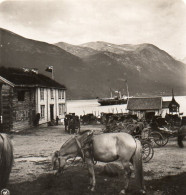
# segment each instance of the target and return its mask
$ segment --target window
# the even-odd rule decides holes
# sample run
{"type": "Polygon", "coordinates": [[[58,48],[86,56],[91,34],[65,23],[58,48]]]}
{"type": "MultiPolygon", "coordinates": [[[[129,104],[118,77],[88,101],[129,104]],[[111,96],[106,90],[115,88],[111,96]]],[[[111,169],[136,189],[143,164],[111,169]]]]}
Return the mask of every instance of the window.
{"type": "Polygon", "coordinates": [[[64,99],[64,94],[65,96],[64,91],[65,90],[58,90],[58,95],[59,99],[64,99]]]}
{"type": "Polygon", "coordinates": [[[65,104],[59,104],[59,115],[63,115],[65,111],[65,104]]]}
{"type": "Polygon", "coordinates": [[[44,88],[41,88],[40,91],[40,99],[43,100],[44,100],[44,88]]]}
{"type": "Polygon", "coordinates": [[[50,91],[51,99],[54,99],[54,93],[52,88],[50,91]]]}
{"type": "Polygon", "coordinates": [[[24,101],[25,99],[25,92],[23,91],[18,91],[18,101],[24,101]]]}
{"type": "Polygon", "coordinates": [[[64,99],[64,94],[65,96],[64,90],[60,91],[62,92],[62,99],[64,99]]]}
{"type": "Polygon", "coordinates": [[[61,91],[61,90],[58,90],[58,99],[61,99],[61,94],[62,96],[61,91]]]}
{"type": "Polygon", "coordinates": [[[45,105],[41,105],[41,118],[45,118],[45,105]]]}

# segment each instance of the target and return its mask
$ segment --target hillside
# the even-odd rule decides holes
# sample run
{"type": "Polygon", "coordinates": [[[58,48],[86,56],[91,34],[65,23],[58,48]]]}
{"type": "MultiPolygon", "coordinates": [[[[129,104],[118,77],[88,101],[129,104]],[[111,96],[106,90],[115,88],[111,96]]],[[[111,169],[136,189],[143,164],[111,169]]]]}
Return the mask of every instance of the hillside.
{"type": "MultiPolygon", "coordinates": [[[[82,80],[85,79],[86,81],[86,75],[84,70],[85,66],[81,59],[77,57],[54,45],[43,42],[27,39],[4,29],[0,29],[0,66],[9,67],[17,67],[38,68],[39,72],[51,77],[51,73],[46,72],[45,70],[47,66],[52,65],[54,66],[54,74],[56,81],[67,86],[68,92],[68,97],[76,97],[81,98],[82,95],[81,90],[85,88],[86,84],[82,83],[82,80]],[[78,79],[80,76],[81,80],[78,79]]],[[[89,93],[85,91],[85,95],[89,93]]]]}
{"type": "Polygon", "coordinates": [[[39,72],[48,76],[52,74],[45,71],[46,67],[50,65],[54,65],[54,70],[55,80],[67,87],[68,98],[73,99],[81,99],[101,97],[106,97],[110,95],[110,88],[114,90],[121,90],[126,96],[126,85],[125,80],[127,79],[129,87],[130,95],[151,95],[170,94],[172,88],[174,88],[175,94],[178,95],[186,94],[185,75],[185,64],[177,61],[164,51],[151,44],[131,45],[118,45],[102,42],[93,42],[77,46],[61,42],[55,45],[29,39],[20,36],[4,29],[0,29],[0,66],[11,67],[20,67],[37,68],[39,72]]]}
{"type": "MultiPolygon", "coordinates": [[[[185,93],[186,85],[185,72],[186,74],[186,67],[183,63],[176,60],[167,53],[166,52],[151,44],[147,44],[131,45],[127,44],[119,45],[103,42],[97,41],[99,42],[91,42],[80,45],[82,47],[94,49],[95,51],[100,52],[93,55],[82,57],[82,60],[91,67],[96,67],[96,75],[101,73],[108,76],[109,74],[109,80],[113,80],[109,84],[110,88],[121,89],[125,88],[125,84],[124,80],[128,79],[129,89],[132,94],[137,95],[148,94],[157,95],[166,94],[170,94],[172,88],[174,88],[177,94],[181,94],[185,93]],[[110,66],[109,67],[112,73],[108,74],[106,66],[110,66]]],[[[106,85],[108,86],[108,82],[106,85]]]]}
{"type": "Polygon", "coordinates": [[[90,55],[95,55],[93,54],[99,53],[97,51],[91,48],[87,47],[83,47],[76,45],[72,45],[67,43],[61,42],[57,43],[55,45],[74,55],[82,58],[90,55]]]}
{"type": "Polygon", "coordinates": [[[186,64],[186,57],[181,60],[184,64],[186,64]]]}

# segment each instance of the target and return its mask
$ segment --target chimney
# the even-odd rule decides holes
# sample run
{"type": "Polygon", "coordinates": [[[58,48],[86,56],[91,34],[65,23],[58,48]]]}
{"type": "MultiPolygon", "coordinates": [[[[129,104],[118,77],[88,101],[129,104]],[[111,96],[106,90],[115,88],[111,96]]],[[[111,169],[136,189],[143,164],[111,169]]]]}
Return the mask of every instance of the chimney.
{"type": "Polygon", "coordinates": [[[31,71],[36,74],[38,74],[38,69],[34,68],[32,68],[31,71]]]}

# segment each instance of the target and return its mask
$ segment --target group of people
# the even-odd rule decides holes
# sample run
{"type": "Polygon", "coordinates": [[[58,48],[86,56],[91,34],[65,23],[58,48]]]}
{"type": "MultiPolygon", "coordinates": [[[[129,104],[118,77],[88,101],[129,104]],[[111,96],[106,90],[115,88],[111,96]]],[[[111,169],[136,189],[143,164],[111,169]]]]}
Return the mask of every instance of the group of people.
{"type": "Polygon", "coordinates": [[[79,116],[75,115],[75,113],[69,113],[71,114],[66,114],[64,119],[65,131],[66,132],[70,134],[72,134],[76,133],[76,134],[80,132],[80,121],[79,116]]]}

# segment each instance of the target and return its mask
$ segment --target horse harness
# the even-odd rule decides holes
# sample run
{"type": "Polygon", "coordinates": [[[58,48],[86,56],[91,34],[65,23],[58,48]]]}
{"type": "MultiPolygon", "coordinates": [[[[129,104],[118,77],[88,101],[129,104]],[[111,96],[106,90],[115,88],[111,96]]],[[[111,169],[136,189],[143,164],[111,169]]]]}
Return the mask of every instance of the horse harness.
{"type": "Polygon", "coordinates": [[[80,144],[82,143],[79,141],[77,137],[74,137],[74,138],[76,142],[81,155],[81,157],[83,160],[83,162],[85,162],[85,158],[90,158],[92,160],[93,164],[96,164],[96,161],[94,161],[93,154],[93,146],[92,141],[93,133],[92,133],[88,135],[85,140],[84,143],[80,144]]]}

